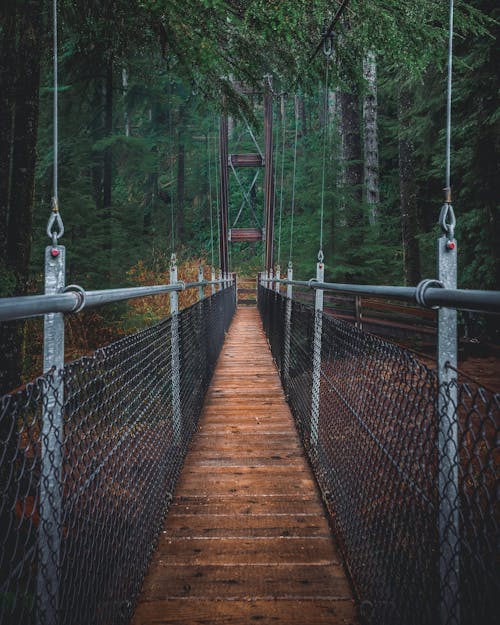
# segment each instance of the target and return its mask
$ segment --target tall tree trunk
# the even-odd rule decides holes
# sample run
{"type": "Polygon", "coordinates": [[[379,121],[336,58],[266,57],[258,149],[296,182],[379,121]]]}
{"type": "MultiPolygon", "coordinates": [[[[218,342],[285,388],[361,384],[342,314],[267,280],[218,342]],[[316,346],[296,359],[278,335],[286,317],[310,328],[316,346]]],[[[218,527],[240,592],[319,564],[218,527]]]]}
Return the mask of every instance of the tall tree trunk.
{"type": "MultiPolygon", "coordinates": [[[[40,67],[42,47],[42,27],[43,5],[39,0],[26,0],[18,16],[19,36],[16,58],[17,64],[17,76],[15,92],[15,110],[13,122],[12,147],[10,169],[11,175],[5,259],[6,268],[15,279],[14,295],[27,294],[30,255],[31,251],[34,184],[38,127],[40,67]]],[[[0,340],[2,355],[1,373],[2,377],[1,385],[4,390],[8,390],[19,385],[21,381],[23,357],[24,322],[3,324],[0,340]]]]}
{"type": "MultiPolygon", "coordinates": [[[[3,30],[0,36],[0,270],[5,265],[7,249],[7,236],[9,209],[11,172],[12,141],[15,85],[16,81],[16,12],[10,7],[1,9],[0,15],[3,23],[3,30]]],[[[0,290],[0,296],[10,295],[1,285],[0,290]]]]}
{"type": "Polygon", "coordinates": [[[339,95],[341,114],[342,153],[344,164],[344,182],[349,191],[350,205],[347,216],[347,220],[348,224],[354,224],[360,216],[360,207],[362,200],[362,191],[363,173],[361,139],[360,128],[360,115],[359,96],[354,86],[350,92],[342,91],[339,95]]]}
{"type": "MultiPolygon", "coordinates": [[[[106,137],[110,137],[113,132],[113,62],[111,54],[108,60],[106,69],[105,90],[104,131],[106,137]]],[[[107,217],[111,217],[112,191],[112,151],[109,147],[104,151],[103,172],[103,207],[107,217]]]]}
{"type": "Polygon", "coordinates": [[[339,92],[339,100],[341,124],[343,172],[343,191],[344,201],[341,207],[339,222],[345,226],[345,235],[342,240],[346,265],[350,267],[345,273],[344,280],[349,281],[355,281],[359,272],[357,251],[362,243],[364,232],[364,222],[362,208],[362,187],[363,179],[362,148],[360,114],[360,100],[356,85],[351,82],[351,90],[339,92]]]}
{"type": "Polygon", "coordinates": [[[364,133],[364,167],[365,193],[366,201],[369,206],[369,219],[372,226],[376,225],[378,213],[378,207],[380,199],[379,190],[379,167],[377,109],[377,68],[375,54],[371,51],[367,53],[363,63],[363,72],[367,85],[367,92],[364,98],[363,105],[364,133]]]}
{"type": "Polygon", "coordinates": [[[398,106],[399,134],[399,168],[401,219],[405,284],[409,286],[416,285],[420,280],[420,258],[418,241],[417,237],[418,231],[417,203],[416,198],[416,183],[414,175],[414,147],[410,131],[412,102],[411,92],[406,86],[402,86],[399,91],[398,106]]]}

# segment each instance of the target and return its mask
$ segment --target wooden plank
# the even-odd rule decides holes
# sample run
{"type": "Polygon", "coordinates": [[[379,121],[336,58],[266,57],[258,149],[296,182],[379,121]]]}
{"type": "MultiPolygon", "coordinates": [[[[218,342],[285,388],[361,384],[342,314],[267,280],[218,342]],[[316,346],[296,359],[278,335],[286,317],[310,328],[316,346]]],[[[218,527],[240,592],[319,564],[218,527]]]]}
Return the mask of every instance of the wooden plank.
{"type": "Polygon", "coordinates": [[[351,591],[331,536],[317,488],[296,431],[255,309],[238,309],[207,395],[198,431],[193,441],[133,620],[133,625],[188,624],[247,624],[256,621],[290,625],[355,624],[357,619],[351,591]]]}
{"type": "Polygon", "coordinates": [[[162,534],[158,544],[159,551],[165,551],[168,555],[167,563],[179,566],[188,563],[192,565],[222,565],[231,566],[235,564],[249,566],[260,564],[272,565],[286,562],[290,564],[313,564],[318,565],[333,564],[339,564],[339,559],[333,547],[331,539],[310,537],[304,538],[288,538],[290,537],[251,539],[253,538],[216,538],[207,540],[198,538],[176,539],[171,537],[166,534],[162,534]]]}
{"type": "Polygon", "coordinates": [[[330,597],[350,598],[350,589],[343,573],[337,566],[327,565],[293,566],[286,564],[278,566],[237,566],[229,568],[222,566],[193,566],[179,567],[165,562],[156,566],[154,578],[145,584],[143,591],[149,601],[161,601],[176,597],[205,598],[210,596],[218,599],[235,600],[263,598],[294,597],[308,598],[321,596],[330,597]]]}
{"type": "MultiPolygon", "coordinates": [[[[179,496],[175,498],[168,517],[178,514],[185,514],[208,515],[213,517],[213,523],[218,523],[221,516],[232,516],[241,515],[245,517],[256,516],[267,516],[282,517],[290,515],[290,500],[289,496],[259,497],[245,495],[241,497],[220,497],[216,498],[179,496]]],[[[298,497],[294,497],[293,508],[293,514],[297,516],[315,516],[322,511],[321,505],[315,496],[309,493],[298,497]]],[[[168,523],[165,530],[168,531],[168,523]]]]}
{"type": "Polygon", "coordinates": [[[278,625],[304,625],[308,623],[316,625],[353,625],[357,622],[355,606],[351,600],[325,599],[320,597],[310,600],[301,600],[285,599],[233,601],[180,599],[148,602],[140,605],[133,621],[134,625],[209,625],[213,623],[229,625],[248,625],[252,623],[258,623],[278,625]]]}
{"type": "Polygon", "coordinates": [[[167,536],[174,538],[275,538],[287,537],[296,538],[313,537],[330,538],[330,530],[327,522],[321,514],[307,517],[290,514],[286,517],[260,516],[239,516],[231,517],[227,516],[221,517],[215,526],[211,519],[193,514],[177,514],[170,518],[167,536]]]}

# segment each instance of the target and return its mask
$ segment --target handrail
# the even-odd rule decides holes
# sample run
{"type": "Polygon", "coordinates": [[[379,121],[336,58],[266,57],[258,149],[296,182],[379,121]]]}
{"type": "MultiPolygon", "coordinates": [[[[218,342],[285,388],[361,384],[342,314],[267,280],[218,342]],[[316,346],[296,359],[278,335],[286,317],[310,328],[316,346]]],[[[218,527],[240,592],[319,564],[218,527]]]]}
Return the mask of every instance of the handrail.
{"type": "Polygon", "coordinates": [[[378,285],[354,285],[348,284],[319,282],[314,280],[304,281],[272,278],[262,280],[265,282],[304,287],[312,289],[318,289],[355,295],[363,295],[402,300],[429,307],[439,306],[470,310],[477,312],[500,313],[500,291],[492,291],[465,289],[451,289],[431,287],[425,289],[423,298],[421,291],[419,300],[419,287],[382,286],[378,285]]]}
{"type": "Polygon", "coordinates": [[[89,308],[115,302],[156,295],[216,284],[222,284],[228,280],[211,280],[189,283],[179,282],[175,284],[86,291],[82,289],[69,290],[60,294],[23,296],[7,298],[0,298],[0,322],[39,316],[50,313],[68,313],[80,311],[84,308],[89,308]]]}

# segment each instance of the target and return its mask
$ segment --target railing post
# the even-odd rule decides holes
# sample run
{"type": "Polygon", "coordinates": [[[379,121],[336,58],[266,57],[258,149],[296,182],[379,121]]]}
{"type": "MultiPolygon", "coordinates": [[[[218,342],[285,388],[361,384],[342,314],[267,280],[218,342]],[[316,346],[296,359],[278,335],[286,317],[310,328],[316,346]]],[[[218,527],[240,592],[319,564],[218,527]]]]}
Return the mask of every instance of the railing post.
{"type": "MultiPolygon", "coordinates": [[[[459,475],[457,395],[457,375],[454,369],[457,365],[457,309],[440,307],[438,311],[438,340],[437,359],[439,382],[437,405],[439,424],[438,444],[439,456],[438,486],[439,490],[439,535],[440,549],[441,621],[442,625],[460,625],[459,604],[459,561],[460,557],[459,500],[459,475]]],[[[438,238],[438,278],[445,288],[457,288],[457,257],[456,240],[445,235],[438,238]]]]}
{"type": "Polygon", "coordinates": [[[218,271],[218,278],[219,282],[218,287],[218,291],[221,291],[223,287],[222,282],[222,271],[220,268],[218,271]]]}
{"type": "MultiPolygon", "coordinates": [[[[211,270],[211,281],[212,283],[215,282],[216,276],[215,269],[212,265],[211,270]]],[[[215,284],[211,284],[211,294],[214,295],[216,291],[216,286],[215,284]]]]}
{"type": "MultiPolygon", "coordinates": [[[[44,372],[54,369],[53,384],[47,385],[44,391],[44,400],[41,439],[41,472],[39,486],[39,509],[40,519],[38,535],[38,553],[39,563],[37,573],[37,623],[41,625],[57,625],[59,621],[60,555],[61,533],[62,477],[62,462],[64,386],[61,371],[64,366],[64,317],[62,313],[52,313],[44,316],[44,343],[43,366],[44,372]]],[[[59,294],[65,288],[65,246],[52,245],[45,248],[45,294],[59,294]]]]}
{"type": "Polygon", "coordinates": [[[273,289],[273,285],[274,286],[272,281],[273,279],[273,269],[271,268],[268,273],[269,282],[268,283],[268,287],[269,289],[273,289]]]}
{"type": "Polygon", "coordinates": [[[363,329],[362,314],[362,301],[361,296],[355,296],[355,317],[356,321],[355,324],[358,329],[361,330],[363,329]]]}
{"type": "Polygon", "coordinates": [[[280,277],[280,267],[278,264],[276,268],[275,276],[278,281],[278,282],[275,283],[275,290],[279,295],[280,291],[280,281],[279,283],[280,277]]]}
{"type": "MultiPolygon", "coordinates": [[[[179,329],[178,306],[178,291],[170,291],[170,298],[171,332],[171,356],[172,378],[172,407],[173,419],[174,441],[176,444],[180,444],[181,438],[181,428],[182,424],[181,419],[180,386],[180,369],[179,346],[179,329]]],[[[176,261],[176,255],[173,253],[171,257],[170,274],[170,283],[175,285],[178,281],[178,273],[176,261]]]]}
{"type": "MultiPolygon", "coordinates": [[[[289,376],[290,354],[291,326],[292,299],[293,295],[293,285],[288,282],[286,290],[285,330],[284,339],[283,373],[283,376],[285,383],[286,392],[289,393],[289,376]]],[[[290,283],[293,279],[293,266],[291,260],[288,265],[287,274],[287,279],[290,283]]]]}
{"type": "MultiPolygon", "coordinates": [[[[203,266],[202,266],[201,262],[198,267],[198,282],[203,282],[204,278],[203,266]]],[[[203,285],[199,285],[199,299],[201,302],[204,298],[204,289],[203,285]]]]}
{"type": "MultiPolygon", "coordinates": [[[[310,440],[311,446],[316,446],[318,442],[319,412],[320,404],[321,357],[322,329],[323,299],[323,290],[315,289],[315,320],[314,329],[313,352],[312,391],[311,418],[310,440]]],[[[316,279],[320,282],[324,282],[324,274],[323,253],[318,254],[317,272],[316,279]]]]}

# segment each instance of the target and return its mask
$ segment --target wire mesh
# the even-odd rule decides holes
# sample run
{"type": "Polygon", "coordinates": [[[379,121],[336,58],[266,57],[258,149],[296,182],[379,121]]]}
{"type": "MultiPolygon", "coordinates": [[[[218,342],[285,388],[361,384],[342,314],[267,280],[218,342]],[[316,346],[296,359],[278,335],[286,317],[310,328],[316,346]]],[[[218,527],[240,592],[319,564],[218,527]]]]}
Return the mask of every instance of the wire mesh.
{"type": "Polygon", "coordinates": [[[499,584],[497,568],[498,562],[499,521],[496,494],[499,461],[500,395],[472,383],[457,382],[439,387],[436,374],[406,350],[362,331],[347,322],[322,314],[321,375],[317,445],[311,440],[312,373],[315,314],[314,310],[260,286],[258,303],[264,326],[296,424],[314,470],[366,622],[375,625],[494,625],[499,584]],[[451,405],[458,424],[458,447],[445,463],[438,453],[453,432],[438,426],[444,420],[437,407],[451,405]],[[458,577],[458,599],[446,616],[442,616],[443,599],[458,577]],[[450,486],[458,474],[458,491],[450,486]],[[287,324],[287,306],[292,310],[287,324]]]}
{"type": "Polygon", "coordinates": [[[171,317],[70,364],[60,372],[51,371],[19,392],[0,399],[0,624],[118,625],[129,621],[188,447],[198,420],[207,387],[235,307],[234,287],[225,289],[178,313],[179,339],[181,427],[175,436],[172,409],[172,321],[171,317]],[[58,451],[49,451],[51,437],[60,443],[61,464],[58,468],[58,451]],[[59,432],[57,424],[58,413],[63,423],[59,432]]]}

